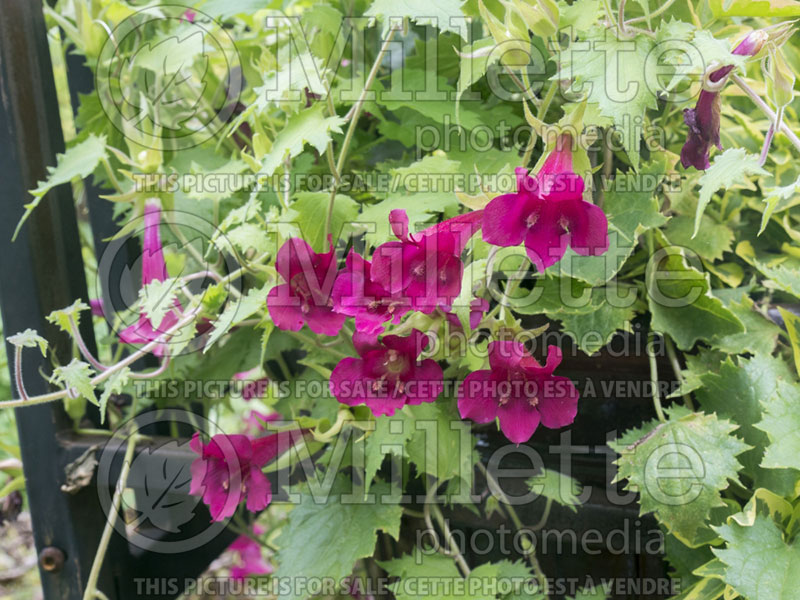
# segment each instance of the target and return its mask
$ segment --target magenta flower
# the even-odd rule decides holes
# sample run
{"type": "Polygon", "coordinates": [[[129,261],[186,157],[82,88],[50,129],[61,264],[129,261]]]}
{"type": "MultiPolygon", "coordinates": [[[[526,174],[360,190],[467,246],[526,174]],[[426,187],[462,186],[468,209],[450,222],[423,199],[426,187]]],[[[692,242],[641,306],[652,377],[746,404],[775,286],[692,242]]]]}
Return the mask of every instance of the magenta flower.
{"type": "Polygon", "coordinates": [[[547,158],[536,177],[529,176],[524,168],[516,168],[518,192],[497,196],[484,208],[483,239],[488,243],[503,247],[517,246],[524,241],[527,255],[540,272],[561,260],[568,246],[581,256],[594,256],[603,254],[608,248],[608,225],[606,217],[601,208],[583,199],[584,179],[572,170],[571,136],[565,133],[558,137],[556,147],[547,158]]]}
{"type": "MultiPolygon", "coordinates": [[[[710,167],[709,156],[711,144],[715,145],[719,150],[723,150],[720,139],[720,101],[719,92],[702,89],[695,107],[684,109],[684,121],[688,127],[687,140],[681,149],[681,163],[684,168],[692,166],[699,170],[705,170],[710,167]]],[[[745,56],[751,56],[758,53],[769,36],[765,31],[757,30],[752,32],[733,50],[733,54],[745,56]]],[[[708,77],[709,81],[715,84],[719,83],[726,78],[733,69],[733,65],[726,65],[712,72],[708,77]]]]}
{"type": "Polygon", "coordinates": [[[356,338],[356,348],[361,358],[344,358],[335,367],[330,378],[330,390],[339,402],[351,406],[366,404],[375,416],[390,415],[407,404],[412,405],[435,401],[443,388],[443,375],[441,367],[432,359],[418,360],[418,356],[428,343],[427,337],[415,328],[409,336],[385,335],[380,342],[356,338]]]}
{"type": "Polygon", "coordinates": [[[297,432],[281,432],[254,439],[244,435],[229,435],[219,434],[212,437],[208,444],[204,444],[196,432],[190,443],[190,448],[200,456],[191,465],[191,477],[190,494],[200,496],[209,508],[213,521],[220,521],[232,516],[241,502],[246,500],[246,508],[253,512],[261,511],[269,505],[272,496],[270,483],[261,469],[292,445],[297,432]]]}
{"type": "Polygon", "coordinates": [[[534,358],[527,353],[521,343],[505,340],[490,342],[488,350],[491,370],[479,370],[468,375],[461,386],[458,401],[459,412],[463,419],[470,419],[478,423],[488,423],[498,418],[502,432],[513,443],[520,444],[529,440],[540,423],[546,427],[553,429],[563,427],[573,422],[577,412],[578,392],[568,377],[553,376],[553,372],[562,359],[561,351],[555,346],[549,347],[546,365],[542,367],[534,358]]]}
{"type": "Polygon", "coordinates": [[[99,317],[105,317],[104,303],[101,297],[97,299],[90,299],[89,303],[91,308],[91,315],[99,317]]]}
{"type": "Polygon", "coordinates": [[[463,266],[460,255],[470,238],[481,226],[484,211],[475,211],[455,217],[415,234],[410,233],[408,217],[404,210],[396,209],[390,212],[389,220],[394,234],[401,241],[384,243],[375,250],[371,271],[372,280],[393,295],[402,293],[408,298],[413,309],[429,314],[438,306],[448,308],[460,291],[463,272],[463,266]]]}
{"type": "MultiPolygon", "coordinates": [[[[479,326],[484,314],[489,309],[489,302],[483,298],[474,298],[470,303],[469,326],[473,330],[479,326]]],[[[461,324],[460,320],[456,314],[452,312],[447,312],[446,316],[449,322],[455,326],[461,328],[461,324]]]]}
{"type": "MultiPolygon", "coordinates": [[[[167,271],[160,234],[161,212],[159,200],[149,200],[145,202],[142,265],[142,288],[154,281],[163,281],[167,279],[167,271]]],[[[174,308],[167,312],[158,326],[154,327],[150,320],[144,313],[140,313],[137,322],[120,332],[119,337],[122,342],[133,345],[140,344],[146,344],[158,339],[173,327],[179,321],[181,308],[180,304],[176,299],[174,308]]],[[[156,345],[152,352],[155,356],[164,356],[167,351],[167,343],[156,345]]]]}
{"type": "MultiPolygon", "coordinates": [[[[273,570],[271,566],[263,557],[261,545],[250,537],[245,535],[241,535],[235,539],[233,543],[229,546],[229,550],[236,552],[238,555],[238,565],[231,567],[231,576],[234,580],[241,581],[248,577],[255,575],[262,575],[272,573],[273,570]]],[[[264,534],[266,530],[255,523],[253,527],[253,532],[256,536],[264,534]]]]}
{"type": "Polygon", "coordinates": [[[248,401],[254,398],[263,398],[267,393],[269,383],[269,379],[265,376],[261,376],[261,371],[259,367],[256,367],[247,371],[237,372],[232,376],[235,381],[243,382],[241,385],[241,395],[243,400],[248,401]]]}
{"type": "Polygon", "coordinates": [[[381,285],[371,280],[372,264],[353,251],[347,256],[345,269],[340,272],[334,285],[332,293],[335,311],[341,314],[355,317],[356,332],[375,338],[383,331],[385,322],[390,321],[396,324],[411,308],[407,299],[400,294],[391,294],[381,285]]]}
{"type": "Polygon", "coordinates": [[[347,316],[334,312],[331,293],[337,274],[337,265],[333,250],[327,253],[318,254],[301,238],[291,238],[281,247],[276,258],[276,269],[286,282],[276,286],[270,290],[267,300],[270,315],[278,328],[291,331],[299,331],[305,323],[315,333],[333,336],[338,334],[347,316]]]}

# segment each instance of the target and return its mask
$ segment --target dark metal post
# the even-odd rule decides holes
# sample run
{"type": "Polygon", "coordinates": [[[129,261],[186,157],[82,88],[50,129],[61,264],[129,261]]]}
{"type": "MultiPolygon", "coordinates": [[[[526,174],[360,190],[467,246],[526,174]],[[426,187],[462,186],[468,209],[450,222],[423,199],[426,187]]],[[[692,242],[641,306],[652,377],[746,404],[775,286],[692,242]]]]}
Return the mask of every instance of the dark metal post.
{"type": "MultiPolygon", "coordinates": [[[[0,170],[2,214],[0,221],[0,306],[6,333],[11,334],[29,327],[36,329],[50,341],[57,357],[68,360],[71,344],[64,334],[56,331],[44,318],[51,310],[65,307],[78,298],[88,299],[73,201],[69,185],[50,192],[22,230],[16,242],[11,243],[12,233],[37,182],[46,176],[46,166],[55,164],[55,154],[64,150],[58,108],[41,4],[27,0],[0,0],[0,137],[0,170]]],[[[40,569],[46,598],[79,599],[103,523],[96,494],[91,489],[70,497],[58,490],[64,475],[56,433],[71,424],[59,403],[17,410],[17,418],[24,469],[28,484],[28,496],[33,522],[37,551],[63,556],[63,562],[43,560],[47,568],[40,569]]],[[[26,352],[24,381],[30,394],[45,393],[49,388],[40,373],[49,370],[48,362],[35,352],[26,352]]],[[[85,318],[82,330],[88,344],[94,345],[90,322],[85,318]]]]}

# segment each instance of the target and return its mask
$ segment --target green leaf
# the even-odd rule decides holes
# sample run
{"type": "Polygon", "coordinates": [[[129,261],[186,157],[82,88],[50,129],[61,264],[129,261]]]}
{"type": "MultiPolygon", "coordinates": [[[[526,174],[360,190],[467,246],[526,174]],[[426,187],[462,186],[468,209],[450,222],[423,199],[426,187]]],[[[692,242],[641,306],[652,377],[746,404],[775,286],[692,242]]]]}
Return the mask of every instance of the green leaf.
{"type": "Polygon", "coordinates": [[[669,334],[681,349],[688,350],[699,340],[709,340],[716,337],[740,333],[744,332],[744,325],[731,311],[724,307],[721,300],[713,296],[710,292],[709,276],[689,265],[680,249],[672,245],[662,249],[665,258],[653,265],[653,271],[648,288],[648,302],[652,314],[652,330],[669,334]]]}
{"type": "Polygon", "coordinates": [[[48,345],[47,340],[40,336],[36,330],[28,328],[28,329],[14,335],[8,337],[6,341],[19,348],[24,347],[33,348],[38,346],[43,356],[45,356],[48,345]]]}
{"type": "Polygon", "coordinates": [[[326,71],[322,61],[308,52],[302,52],[285,61],[281,69],[268,74],[263,85],[254,89],[257,95],[256,106],[258,110],[264,111],[270,103],[277,104],[284,102],[304,102],[306,97],[304,91],[325,97],[328,92],[325,82],[326,71]]]}
{"type": "Polygon", "coordinates": [[[361,213],[357,218],[357,222],[366,226],[367,230],[365,237],[367,244],[374,247],[394,238],[388,220],[391,211],[395,209],[406,209],[412,231],[417,225],[431,221],[434,214],[443,212],[445,208],[429,202],[430,195],[426,193],[410,194],[398,193],[389,195],[387,199],[372,205],[364,207],[361,213]]]}
{"type": "Polygon", "coordinates": [[[791,344],[794,360],[795,368],[798,374],[800,374],[800,317],[791,312],[790,312],[782,307],[778,307],[779,312],[784,321],[791,344]]]}
{"type": "Polygon", "coordinates": [[[405,408],[413,416],[415,428],[407,448],[408,455],[411,461],[416,464],[419,470],[435,477],[440,483],[456,477],[467,481],[471,480],[473,470],[477,457],[474,451],[475,441],[469,425],[461,420],[453,408],[444,403],[430,403],[405,408]]]}
{"type": "Polygon", "coordinates": [[[794,296],[800,298],[800,269],[797,265],[797,261],[793,261],[785,255],[779,255],[770,260],[756,255],[755,251],[751,242],[746,239],[738,243],[734,252],[762,273],[769,281],[764,283],[768,287],[774,287],[794,296]]]}
{"type": "Polygon", "coordinates": [[[154,329],[158,330],[165,315],[175,307],[177,295],[177,283],[175,278],[168,278],[163,281],[154,280],[140,289],[139,296],[141,307],[141,312],[146,315],[154,329]]]}
{"type": "Polygon", "coordinates": [[[701,218],[714,193],[722,188],[730,189],[739,185],[751,190],[756,188],[748,178],[749,175],[769,175],[760,165],[758,156],[748,154],[744,148],[732,148],[727,150],[720,155],[716,155],[710,167],[700,178],[699,182],[701,186],[694,225],[693,238],[700,230],[701,218]]]}
{"type": "Polygon", "coordinates": [[[765,468],[790,468],[800,471],[800,410],[800,389],[797,384],[781,380],[777,382],[777,388],[771,396],[762,399],[763,419],[754,426],[766,433],[770,442],[767,446],[761,466],[765,468]]]}
{"type": "Polygon", "coordinates": [[[124,387],[129,383],[131,371],[127,366],[114,372],[103,384],[103,390],[100,396],[99,403],[99,407],[101,420],[101,424],[104,423],[107,409],[107,404],[109,399],[112,394],[122,394],[124,387]]]}
{"type": "Polygon", "coordinates": [[[734,314],[742,323],[745,329],[742,333],[715,336],[711,341],[711,345],[729,354],[737,354],[746,353],[768,355],[774,350],[780,330],[778,326],[755,309],[755,304],[743,291],[738,302],[729,297],[721,298],[724,306],[734,314]]]}
{"type": "Polygon", "coordinates": [[[700,227],[702,235],[695,237],[693,219],[687,216],[676,216],[671,219],[664,230],[664,234],[671,243],[691,250],[704,259],[712,262],[721,259],[724,252],[730,251],[734,237],[733,231],[726,225],[718,223],[706,215],[702,215],[700,227]]]}
{"type": "Polygon", "coordinates": [[[563,332],[571,337],[582,351],[591,355],[604,347],[617,331],[631,331],[631,321],[634,315],[635,290],[617,292],[611,287],[591,287],[579,280],[566,277],[541,277],[532,291],[524,297],[511,299],[511,309],[520,314],[545,314],[550,318],[560,320],[563,326],[563,332]]]}
{"type": "Polygon", "coordinates": [[[574,43],[563,53],[560,70],[553,78],[559,80],[573,80],[572,93],[586,94],[588,102],[598,104],[601,114],[612,118],[633,167],[638,171],[640,159],[640,149],[641,125],[644,121],[647,109],[657,107],[656,97],[651,82],[646,81],[647,58],[654,46],[654,41],[643,35],[637,35],[631,39],[619,40],[606,28],[595,27],[579,42],[574,43]]]}
{"type": "Polygon", "coordinates": [[[210,16],[215,19],[225,20],[236,15],[244,14],[251,15],[258,10],[269,8],[277,8],[275,0],[212,0],[202,5],[202,12],[210,16]]]}
{"type": "Polygon", "coordinates": [[[85,304],[82,300],[78,299],[71,305],[63,309],[52,311],[47,317],[48,322],[52,323],[58,326],[60,330],[71,335],[72,331],[70,320],[74,321],[76,327],[79,326],[80,318],[80,312],[90,310],[89,306],[85,304]]]}
{"type": "MultiPolygon", "coordinates": [[[[315,252],[327,252],[330,248],[329,242],[325,238],[325,227],[330,197],[330,192],[298,192],[291,207],[291,212],[286,215],[288,219],[296,221],[303,238],[311,245],[315,252]]],[[[344,236],[345,225],[356,222],[358,218],[358,204],[348,196],[343,194],[336,194],[331,221],[331,232],[334,242],[344,236]]]]}
{"type": "Polygon", "coordinates": [[[579,496],[582,488],[581,484],[576,480],[559,472],[545,469],[543,469],[542,473],[527,480],[526,484],[532,491],[563,506],[568,508],[574,512],[577,512],[577,508],[580,504],[579,496]]]}
{"type": "Polygon", "coordinates": [[[270,286],[266,286],[260,289],[252,288],[239,300],[235,300],[229,303],[214,323],[214,328],[210,334],[203,351],[205,353],[227,332],[234,326],[244,320],[247,319],[259,310],[264,308],[267,296],[270,286]]]}
{"type": "Polygon", "coordinates": [[[77,178],[86,178],[92,173],[102,159],[106,158],[106,137],[90,134],[85,140],[68,149],[65,153],[57,155],[57,167],[48,167],[48,177],[30,192],[34,197],[33,201],[25,205],[26,210],[16,228],[12,237],[12,241],[16,238],[21,227],[42,199],[52,188],[69,182],[77,178]]]}
{"type": "Polygon", "coordinates": [[[282,163],[286,157],[293,158],[299,155],[303,151],[303,147],[307,143],[314,147],[320,155],[324,154],[328,143],[331,139],[331,132],[342,133],[341,126],[346,121],[340,116],[324,117],[325,103],[319,103],[312,107],[306,109],[295,115],[291,116],[285,127],[280,131],[273,142],[272,148],[262,161],[263,174],[270,177],[282,163]]]}
{"type": "Polygon", "coordinates": [[[626,489],[640,492],[640,514],[654,512],[658,520],[676,537],[690,545],[699,532],[706,524],[713,508],[724,506],[720,492],[728,487],[728,480],[737,480],[741,466],[736,457],[749,448],[746,444],[731,434],[737,429],[736,425],[713,414],[692,413],[679,416],[682,412],[669,411],[670,419],[664,423],[651,422],[641,429],[626,433],[623,438],[608,445],[621,454],[616,463],[620,468],[616,480],[627,479],[626,489]],[[635,438],[633,443],[624,443],[635,438]]]}
{"type": "Polygon", "coordinates": [[[390,28],[389,17],[407,17],[419,25],[430,25],[438,28],[443,32],[452,32],[467,39],[466,22],[462,13],[460,0],[439,0],[432,2],[425,0],[374,0],[364,16],[374,16],[383,21],[382,39],[385,39],[390,28]]]}
{"type": "MultiPolygon", "coordinates": [[[[337,582],[350,574],[356,561],[372,555],[375,547],[378,529],[398,540],[403,507],[397,504],[381,504],[380,497],[389,493],[388,486],[378,483],[372,489],[378,497],[376,503],[360,503],[344,502],[341,495],[329,495],[324,504],[316,504],[311,495],[304,495],[301,502],[290,512],[288,522],[276,542],[280,549],[277,554],[278,569],[276,575],[288,581],[306,578],[330,578],[337,582]]],[[[280,596],[280,600],[300,600],[306,596],[293,588],[280,596]]],[[[342,475],[341,480],[347,481],[342,475]]]]}
{"type": "Polygon", "coordinates": [[[83,398],[97,405],[92,378],[95,374],[90,365],[77,359],[73,359],[67,366],[59,366],[54,369],[50,381],[57,385],[62,385],[68,390],[74,388],[79,394],[83,398]]]}
{"type": "Polygon", "coordinates": [[[763,201],[765,205],[760,228],[759,235],[765,230],[768,223],[773,214],[782,212],[800,204],[800,176],[796,181],[786,186],[767,188],[764,191],[763,201]]]}
{"type": "Polygon", "coordinates": [[[755,426],[762,418],[762,400],[776,395],[778,380],[791,380],[791,374],[783,361],[768,355],[756,355],[747,359],[739,357],[735,363],[729,358],[719,366],[699,376],[703,386],[696,391],[696,397],[705,410],[714,412],[723,418],[730,419],[740,426],[740,433],[746,443],[754,448],[741,456],[740,460],[745,467],[745,473],[754,480],[757,487],[766,487],[777,492],[788,493],[794,488],[795,474],[789,471],[773,469],[764,469],[760,466],[765,449],[769,442],[767,435],[755,426]]]}
{"type": "Polygon", "coordinates": [[[668,171],[670,158],[663,154],[641,168],[641,172],[625,174],[618,172],[614,181],[605,192],[604,210],[609,220],[609,249],[603,256],[579,256],[573,250],[569,249],[562,260],[547,271],[557,274],[570,276],[584,281],[594,286],[601,285],[615,276],[633,252],[637,244],[638,236],[650,229],[662,226],[668,220],[660,211],[659,203],[654,191],[668,171]]]}
{"type": "Polygon", "coordinates": [[[492,37],[488,37],[476,41],[469,45],[464,46],[460,53],[460,72],[457,87],[457,92],[456,101],[459,102],[461,97],[465,91],[486,74],[490,59],[495,63],[500,57],[500,52],[492,52],[496,45],[492,37]]]}
{"type": "Polygon", "coordinates": [[[375,429],[366,440],[365,490],[368,494],[374,477],[381,465],[385,456],[390,455],[402,458],[407,455],[405,448],[414,431],[414,422],[401,412],[391,417],[384,417],[376,419],[376,425],[375,429]]]}
{"type": "Polygon", "coordinates": [[[715,578],[705,578],[702,579],[680,594],[674,597],[672,600],[716,600],[722,596],[726,587],[723,581],[715,578]]]}
{"type": "Polygon", "coordinates": [[[715,17],[743,16],[780,18],[781,17],[795,17],[800,16],[800,3],[796,0],[709,0],[708,4],[715,17]]]}
{"type": "Polygon", "coordinates": [[[734,521],[716,528],[718,532],[728,545],[722,549],[711,549],[714,553],[726,566],[724,580],[747,600],[794,600],[800,587],[800,548],[795,544],[786,544],[779,528],[769,517],[757,516],[752,526],[742,526],[734,521]]]}

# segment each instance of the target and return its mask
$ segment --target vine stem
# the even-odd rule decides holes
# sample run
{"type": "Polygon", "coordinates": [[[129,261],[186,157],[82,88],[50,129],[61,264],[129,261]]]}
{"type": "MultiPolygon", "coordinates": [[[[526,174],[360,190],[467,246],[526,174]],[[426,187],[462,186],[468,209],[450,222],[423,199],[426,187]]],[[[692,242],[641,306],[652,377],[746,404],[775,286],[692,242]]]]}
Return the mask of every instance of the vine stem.
{"type": "Polygon", "coordinates": [[[666,419],[663,410],[660,399],[658,370],[654,347],[655,339],[655,332],[651,330],[648,335],[648,344],[650,348],[648,355],[650,370],[650,375],[653,397],[654,407],[658,418],[661,423],[665,423],[666,419]]]}
{"type": "MultiPolygon", "coordinates": [[[[664,335],[667,353],[673,370],[677,379],[681,383],[685,382],[685,377],[683,376],[677,354],[673,341],[668,335],[664,335]]],[[[690,410],[694,410],[694,404],[689,394],[684,393],[682,396],[684,403],[690,410]]]]}
{"type": "MultiPolygon", "coordinates": [[[[648,342],[649,350],[647,350],[650,370],[650,378],[652,390],[654,407],[660,422],[665,424],[666,420],[661,403],[658,382],[659,384],[658,370],[654,347],[655,337],[655,333],[651,328],[648,335],[648,342]]],[[[652,230],[646,233],[649,258],[651,260],[655,253],[655,242],[652,230]]],[[[648,294],[652,293],[652,287],[653,283],[651,275],[646,283],[648,294]]]]}
{"type": "Polygon", "coordinates": [[[518,531],[526,533],[531,545],[531,551],[527,554],[527,558],[532,568],[539,583],[544,599],[549,600],[546,577],[538,561],[535,551],[535,543],[531,540],[532,536],[529,529],[525,528],[522,522],[508,497],[502,489],[497,481],[482,462],[478,461],[477,465],[484,475],[488,485],[493,494],[497,495],[505,511],[512,521],[518,531]]]}
{"type": "Polygon", "coordinates": [[[30,400],[25,388],[22,375],[22,358],[21,356],[22,346],[15,346],[15,354],[14,358],[15,370],[14,369],[16,386],[21,398],[21,403],[28,403],[30,400]]]}
{"type": "Polygon", "coordinates": [[[333,174],[337,182],[332,186],[325,225],[325,240],[331,234],[331,224],[337,189],[346,160],[347,154],[367,95],[376,77],[382,61],[397,30],[396,28],[391,28],[381,47],[369,73],[363,89],[352,109],[352,116],[340,150],[333,174]]]}
{"type": "MultiPolygon", "coordinates": [[[[82,600],[106,599],[105,595],[97,589],[97,584],[104,559],[115,525],[121,505],[122,497],[127,481],[136,446],[139,440],[135,421],[131,421],[130,434],[127,445],[124,460],[113,498],[111,508],[94,558],[84,594],[82,600]]],[[[135,400],[131,408],[132,414],[135,414],[136,405],[135,400]]]]}
{"type": "MultiPolygon", "coordinates": [[[[770,119],[774,124],[777,120],[777,115],[751,87],[737,74],[731,74],[730,77],[770,119]]],[[[800,139],[790,128],[785,121],[780,123],[780,131],[783,132],[795,147],[800,151],[800,139]]]]}
{"type": "Polygon", "coordinates": [[[657,9],[651,12],[647,15],[633,18],[626,21],[625,24],[627,25],[639,22],[646,21],[661,14],[670,8],[670,7],[676,0],[667,0],[657,9]]]}
{"type": "Polygon", "coordinates": [[[104,365],[90,352],[83,339],[76,322],[73,316],[71,314],[68,318],[71,331],[74,339],[82,356],[98,371],[105,371],[108,367],[104,365]]]}
{"type": "MultiPolygon", "coordinates": [[[[159,344],[163,343],[183,327],[193,321],[200,308],[189,312],[162,336],[148,343],[119,362],[109,366],[106,370],[91,379],[91,384],[95,386],[109,378],[116,372],[128,366],[147,354],[159,344]]],[[[21,407],[47,403],[60,400],[68,396],[68,390],[61,390],[52,393],[15,400],[0,402],[0,409],[21,407]]]]}
{"type": "Polygon", "coordinates": [[[469,576],[471,571],[463,555],[459,549],[451,530],[448,524],[436,502],[436,494],[438,487],[438,482],[434,481],[434,483],[428,487],[424,505],[424,519],[427,526],[432,535],[435,535],[435,530],[431,518],[431,512],[433,508],[434,515],[442,530],[445,536],[446,542],[446,547],[439,547],[438,551],[445,556],[453,558],[465,578],[469,576]]]}

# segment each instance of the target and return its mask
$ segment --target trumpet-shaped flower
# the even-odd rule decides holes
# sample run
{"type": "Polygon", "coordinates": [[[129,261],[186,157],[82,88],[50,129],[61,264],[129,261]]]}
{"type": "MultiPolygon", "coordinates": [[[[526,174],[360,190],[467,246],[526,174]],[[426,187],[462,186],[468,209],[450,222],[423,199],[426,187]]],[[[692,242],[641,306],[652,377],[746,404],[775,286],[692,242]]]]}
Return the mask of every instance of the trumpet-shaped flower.
{"type": "Polygon", "coordinates": [[[291,446],[298,432],[281,432],[253,439],[245,435],[229,435],[219,434],[212,437],[208,444],[204,444],[196,432],[192,439],[189,447],[200,456],[192,462],[190,494],[200,496],[209,508],[213,521],[220,521],[232,516],[241,502],[246,500],[246,509],[255,512],[262,510],[269,505],[272,495],[270,482],[262,471],[263,467],[291,446]]]}
{"type": "Polygon", "coordinates": [[[331,293],[337,274],[337,265],[333,250],[327,253],[318,254],[301,238],[293,238],[285,242],[278,252],[276,259],[276,269],[286,282],[272,288],[268,294],[267,303],[270,315],[278,328],[291,331],[299,331],[305,323],[315,333],[333,336],[338,334],[347,316],[334,311],[331,293]]]}
{"type": "Polygon", "coordinates": [[[458,400],[458,406],[461,417],[480,423],[488,423],[497,418],[504,435],[512,442],[518,444],[529,440],[540,423],[550,429],[563,427],[573,422],[577,412],[578,392],[569,378],[552,375],[562,358],[561,351],[555,346],[549,347],[546,365],[542,366],[526,352],[523,345],[518,342],[501,340],[491,342],[488,349],[490,369],[476,371],[467,376],[461,387],[458,400]]]}
{"type": "Polygon", "coordinates": [[[375,337],[383,331],[384,323],[389,322],[398,323],[403,315],[411,309],[410,302],[400,294],[392,294],[381,285],[371,280],[372,263],[366,260],[352,250],[346,260],[346,267],[338,276],[333,289],[334,309],[338,312],[355,318],[356,332],[375,337]]]}
{"type": "Polygon", "coordinates": [[[608,225],[606,217],[601,208],[583,199],[584,179],[572,170],[571,136],[563,133],[557,141],[556,147],[547,158],[536,177],[529,176],[525,168],[516,168],[518,192],[497,196],[484,209],[483,238],[487,243],[504,247],[516,246],[524,242],[527,255],[540,272],[561,260],[568,246],[581,256],[594,256],[603,254],[608,248],[608,225]]]}
{"type": "Polygon", "coordinates": [[[435,401],[443,388],[443,375],[441,367],[432,359],[417,360],[420,354],[427,344],[428,338],[415,328],[409,336],[386,335],[379,342],[357,336],[355,342],[360,358],[344,358],[335,367],[330,378],[330,390],[339,402],[351,406],[366,404],[375,415],[391,415],[407,404],[412,405],[435,401]]]}
{"type": "MultiPolygon", "coordinates": [[[[720,136],[720,102],[719,91],[712,91],[704,89],[700,92],[695,108],[684,109],[684,121],[688,128],[687,140],[681,149],[681,162],[684,168],[692,166],[699,170],[705,170],[710,167],[709,154],[712,144],[722,151],[720,136]]],[[[751,56],[758,53],[769,36],[764,30],[757,30],[750,33],[731,53],[743,56],[751,56]]],[[[711,84],[719,84],[733,71],[734,65],[726,65],[710,73],[708,79],[711,84]]]]}
{"type": "Polygon", "coordinates": [[[481,226],[484,211],[475,211],[452,218],[415,234],[409,232],[409,222],[406,212],[400,208],[390,212],[389,220],[394,234],[400,240],[388,242],[375,249],[371,270],[371,280],[393,295],[403,294],[409,301],[413,309],[430,314],[438,305],[448,308],[460,291],[463,272],[463,265],[460,255],[470,238],[481,226]]]}
{"type": "MultiPolygon", "coordinates": [[[[160,234],[161,212],[159,200],[149,200],[145,202],[142,265],[142,288],[154,281],[165,281],[167,277],[167,271],[160,234]]],[[[122,342],[134,345],[139,344],[146,344],[158,339],[175,326],[180,317],[181,306],[176,299],[175,304],[164,316],[160,324],[154,326],[150,319],[142,312],[139,316],[137,322],[120,332],[119,337],[122,342]]],[[[165,355],[167,351],[167,343],[155,345],[152,353],[159,357],[165,355]]]]}

